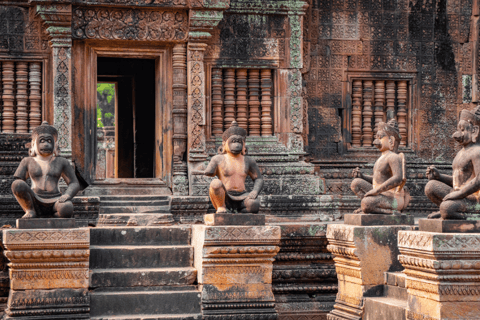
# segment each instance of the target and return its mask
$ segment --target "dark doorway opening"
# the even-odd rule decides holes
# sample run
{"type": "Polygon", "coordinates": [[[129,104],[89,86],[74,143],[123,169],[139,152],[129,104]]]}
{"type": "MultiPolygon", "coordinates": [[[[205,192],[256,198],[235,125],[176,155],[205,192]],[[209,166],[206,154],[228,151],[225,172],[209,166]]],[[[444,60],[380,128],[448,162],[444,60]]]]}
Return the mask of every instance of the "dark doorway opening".
{"type": "Polygon", "coordinates": [[[135,59],[99,57],[97,61],[97,83],[111,82],[116,84],[117,90],[116,94],[115,127],[115,178],[155,178],[155,172],[155,96],[155,59],[135,59]]]}

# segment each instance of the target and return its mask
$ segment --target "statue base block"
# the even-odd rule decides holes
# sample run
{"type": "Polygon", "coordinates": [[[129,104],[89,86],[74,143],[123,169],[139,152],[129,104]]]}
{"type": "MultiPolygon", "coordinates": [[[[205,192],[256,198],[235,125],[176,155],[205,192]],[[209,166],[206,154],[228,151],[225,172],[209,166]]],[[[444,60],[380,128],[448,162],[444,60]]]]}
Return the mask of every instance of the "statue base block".
{"type": "Polygon", "coordinates": [[[346,214],[344,217],[344,222],[346,225],[367,226],[403,225],[414,225],[414,217],[410,215],[403,214],[399,215],[371,214],[346,214]]]}
{"type": "Polygon", "coordinates": [[[34,218],[30,219],[16,219],[16,225],[18,229],[52,229],[65,228],[63,229],[71,228],[75,228],[75,218],[34,218]]]}
{"type": "Polygon", "coordinates": [[[265,225],[265,215],[257,214],[238,214],[218,213],[213,214],[207,214],[203,217],[206,225],[224,226],[231,225],[265,225]]]}
{"type": "Polygon", "coordinates": [[[477,280],[480,266],[480,233],[443,233],[419,231],[398,231],[399,260],[405,269],[406,281],[405,286],[408,292],[407,305],[407,319],[426,319],[430,320],[451,319],[479,319],[480,301],[480,286],[477,280]]]}
{"type": "Polygon", "coordinates": [[[397,242],[398,231],[411,230],[413,226],[361,226],[341,224],[329,224],[327,230],[328,250],[333,254],[338,281],[338,290],[333,311],[327,315],[327,320],[361,320],[364,310],[364,297],[380,296],[383,292],[383,286],[385,279],[385,272],[401,271],[403,268],[397,257],[399,253],[397,242]]]}
{"type": "Polygon", "coordinates": [[[480,220],[452,220],[430,219],[419,219],[419,231],[431,232],[444,233],[480,233],[480,220]]]}

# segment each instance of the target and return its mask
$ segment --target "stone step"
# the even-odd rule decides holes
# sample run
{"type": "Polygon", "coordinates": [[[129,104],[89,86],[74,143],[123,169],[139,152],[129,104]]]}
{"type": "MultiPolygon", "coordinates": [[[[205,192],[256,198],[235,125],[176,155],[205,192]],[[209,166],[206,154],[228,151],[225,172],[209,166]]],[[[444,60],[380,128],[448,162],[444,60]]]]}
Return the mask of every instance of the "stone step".
{"type": "Polygon", "coordinates": [[[93,320],[202,320],[202,314],[180,314],[178,315],[137,315],[117,316],[95,317],[90,318],[93,320]]]}
{"type": "Polygon", "coordinates": [[[121,213],[111,214],[103,213],[98,216],[97,226],[128,226],[132,227],[141,226],[165,226],[172,225],[174,222],[173,215],[170,213],[121,213]]]}
{"type": "Polygon", "coordinates": [[[170,205],[146,206],[140,206],[142,205],[136,206],[137,205],[131,206],[102,206],[101,204],[99,211],[100,214],[107,214],[130,213],[170,213],[170,205]]]}
{"type": "Polygon", "coordinates": [[[407,301],[386,297],[380,297],[370,298],[364,298],[364,315],[362,319],[367,320],[386,320],[384,319],[406,320],[407,301]]]}
{"type": "Polygon", "coordinates": [[[124,287],[147,286],[182,285],[192,285],[196,280],[196,269],[192,267],[187,267],[183,268],[152,268],[130,269],[93,269],[90,275],[90,288],[109,287],[124,287]]]}
{"type": "Polygon", "coordinates": [[[102,198],[105,196],[112,196],[121,195],[134,196],[149,195],[164,196],[168,196],[172,194],[171,190],[166,186],[154,185],[150,185],[146,184],[144,185],[133,186],[123,187],[111,186],[107,185],[97,186],[96,185],[89,187],[82,192],[82,195],[89,196],[99,196],[102,198]]]}
{"type": "Polygon", "coordinates": [[[99,245],[127,245],[131,246],[136,245],[158,245],[162,246],[175,245],[189,245],[191,238],[191,227],[181,226],[173,226],[151,227],[98,227],[90,229],[90,242],[92,246],[99,245]]]}
{"type": "Polygon", "coordinates": [[[170,205],[170,201],[168,199],[164,200],[151,199],[147,200],[141,200],[131,199],[126,197],[121,200],[102,200],[100,206],[103,207],[112,207],[116,206],[117,207],[140,206],[168,206],[170,205]]]}
{"type": "Polygon", "coordinates": [[[405,301],[409,298],[408,297],[407,289],[396,286],[384,285],[384,297],[392,298],[405,301]]]}
{"type": "Polygon", "coordinates": [[[159,195],[155,195],[144,194],[140,195],[104,195],[100,196],[100,198],[102,202],[109,201],[123,201],[127,200],[132,201],[170,201],[170,197],[169,196],[159,195]]]}
{"type": "Polygon", "coordinates": [[[193,264],[193,247],[177,245],[178,246],[90,246],[90,269],[128,268],[160,268],[191,267],[193,264]]]}
{"type": "Polygon", "coordinates": [[[199,291],[193,290],[191,291],[142,291],[120,292],[92,292],[90,296],[90,314],[92,318],[98,318],[109,319],[110,316],[122,317],[126,319],[132,319],[126,316],[131,315],[137,315],[134,319],[137,319],[141,315],[140,320],[145,315],[180,316],[184,314],[200,314],[201,295],[199,291]]]}

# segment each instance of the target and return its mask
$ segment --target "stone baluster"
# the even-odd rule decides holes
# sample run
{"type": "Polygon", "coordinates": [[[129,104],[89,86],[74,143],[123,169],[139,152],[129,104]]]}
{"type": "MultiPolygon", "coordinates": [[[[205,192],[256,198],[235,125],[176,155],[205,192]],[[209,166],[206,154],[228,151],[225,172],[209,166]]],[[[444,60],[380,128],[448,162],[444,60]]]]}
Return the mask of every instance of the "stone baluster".
{"type": "Polygon", "coordinates": [[[352,88],[352,95],[353,99],[352,108],[352,147],[361,147],[361,136],[362,132],[361,123],[362,109],[361,111],[362,103],[362,80],[354,80],[352,88]]]}
{"type": "Polygon", "coordinates": [[[237,69],[236,72],[236,89],[237,87],[236,104],[237,109],[236,112],[237,116],[236,119],[238,123],[239,127],[240,127],[248,131],[248,111],[247,88],[248,90],[247,81],[247,69],[237,69]]]}
{"type": "Polygon", "coordinates": [[[390,81],[386,81],[386,119],[387,121],[393,118],[395,118],[395,81],[389,80],[390,81]]]}
{"type": "Polygon", "coordinates": [[[372,108],[373,81],[367,80],[363,82],[364,87],[363,88],[363,130],[362,139],[363,137],[362,146],[364,147],[368,147],[372,146],[373,137],[372,124],[371,125],[373,113],[372,108]]]}
{"type": "Polygon", "coordinates": [[[397,93],[398,105],[397,115],[399,128],[400,133],[402,137],[400,144],[401,147],[406,147],[408,138],[407,135],[407,81],[398,81],[397,93]]]}
{"type": "Polygon", "coordinates": [[[250,69],[248,75],[249,102],[249,132],[248,130],[250,136],[260,136],[261,130],[260,108],[259,92],[260,84],[260,71],[257,69],[250,69]]]}
{"type": "Polygon", "coordinates": [[[41,125],[42,116],[41,111],[41,62],[31,62],[29,65],[29,128],[29,133],[37,126],[41,125]]]}
{"type": "Polygon", "coordinates": [[[14,92],[14,73],[15,65],[13,61],[4,61],[2,65],[2,78],[3,90],[2,94],[3,106],[3,110],[2,129],[4,133],[15,133],[15,124],[14,103],[15,97],[14,92]]]}
{"type": "Polygon", "coordinates": [[[224,103],[225,107],[224,112],[224,127],[229,128],[233,120],[235,120],[235,69],[225,69],[224,86],[224,103]]]}
{"type": "Polygon", "coordinates": [[[378,129],[378,125],[383,121],[385,105],[385,81],[375,81],[375,88],[374,92],[375,108],[374,114],[375,122],[375,128],[374,132],[376,133],[378,129]]]}
{"type": "Polygon", "coordinates": [[[16,85],[16,123],[16,133],[28,133],[28,115],[27,111],[28,103],[28,62],[16,62],[16,71],[15,75],[16,85]]]}
{"type": "Polygon", "coordinates": [[[272,94],[271,89],[272,91],[271,69],[261,69],[261,88],[262,92],[261,103],[261,111],[262,115],[261,120],[261,130],[262,136],[272,136],[272,119],[271,115],[272,101],[271,96],[272,94]]]}
{"type": "Polygon", "coordinates": [[[223,116],[222,111],[223,107],[222,92],[222,69],[214,68],[212,71],[212,135],[215,136],[221,137],[223,132],[223,116]]]}

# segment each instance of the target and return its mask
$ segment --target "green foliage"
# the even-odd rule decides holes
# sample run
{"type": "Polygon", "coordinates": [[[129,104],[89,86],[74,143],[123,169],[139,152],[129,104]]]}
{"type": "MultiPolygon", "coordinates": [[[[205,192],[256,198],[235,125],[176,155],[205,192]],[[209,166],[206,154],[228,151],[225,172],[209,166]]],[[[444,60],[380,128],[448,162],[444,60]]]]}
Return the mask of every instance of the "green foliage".
{"type": "Polygon", "coordinates": [[[107,93],[107,100],[109,104],[111,101],[115,95],[115,84],[113,83],[97,83],[97,92],[101,94],[107,93]]]}
{"type": "Polygon", "coordinates": [[[98,105],[97,103],[97,128],[103,128],[104,126],[102,122],[102,114],[101,109],[98,105]]]}

